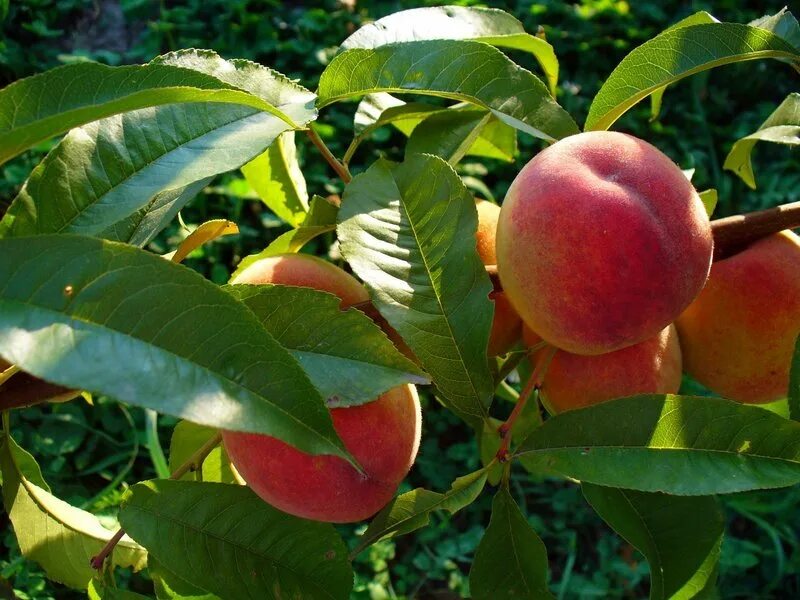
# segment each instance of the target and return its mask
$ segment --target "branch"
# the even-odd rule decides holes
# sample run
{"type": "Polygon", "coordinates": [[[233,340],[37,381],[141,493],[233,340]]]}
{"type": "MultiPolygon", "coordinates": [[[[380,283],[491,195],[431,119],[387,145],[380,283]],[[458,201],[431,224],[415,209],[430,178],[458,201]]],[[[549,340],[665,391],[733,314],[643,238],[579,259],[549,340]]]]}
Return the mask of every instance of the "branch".
{"type": "MultiPolygon", "coordinates": [[[[218,432],[189,457],[189,459],[180,466],[170,475],[170,479],[176,480],[181,478],[185,474],[191,470],[196,470],[200,468],[203,461],[212,450],[221,442],[222,436],[220,432],[218,432]]],[[[91,567],[96,570],[101,570],[105,560],[110,554],[125,534],[124,530],[121,527],[110,540],[106,544],[99,553],[90,560],[91,567]]]]}
{"type": "Polygon", "coordinates": [[[714,260],[720,260],[735,254],[746,246],[766,236],[788,229],[800,227],[800,202],[794,202],[768,209],[714,220],[711,224],[715,247],[714,252],[714,260]]]}
{"type": "Polygon", "coordinates": [[[325,159],[330,165],[346,186],[352,179],[352,177],[347,167],[338,161],[325,144],[323,140],[319,136],[311,127],[305,131],[312,142],[320,152],[325,159]]]}

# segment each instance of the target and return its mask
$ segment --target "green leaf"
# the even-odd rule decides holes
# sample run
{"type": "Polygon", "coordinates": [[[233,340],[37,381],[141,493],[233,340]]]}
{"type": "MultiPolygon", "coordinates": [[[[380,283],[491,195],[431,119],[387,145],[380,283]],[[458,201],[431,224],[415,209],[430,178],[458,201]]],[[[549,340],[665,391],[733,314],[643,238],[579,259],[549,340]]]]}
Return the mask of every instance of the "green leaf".
{"type": "Polygon", "coordinates": [[[788,391],[788,397],[789,417],[795,421],[800,421],[800,337],[798,337],[793,355],[790,373],[790,379],[788,391]]]}
{"type": "Polygon", "coordinates": [[[239,167],[265,150],[288,125],[276,117],[249,107],[210,103],[197,103],[155,107],[115,116],[72,130],[48,155],[34,171],[0,223],[0,236],[19,236],[43,233],[75,233],[95,235],[136,214],[161,192],[180,189],[193,183],[239,167]]]}
{"type": "MultiPolygon", "coordinates": [[[[664,31],[667,31],[691,25],[710,23],[717,23],[720,21],[705,11],[700,11],[685,18],[669,27],[664,31]]],[[[651,99],[651,121],[655,120],[658,116],[660,112],[664,93],[666,90],[667,86],[663,86],[652,92],[651,99]]]]}
{"type": "Polygon", "coordinates": [[[218,600],[219,597],[200,589],[176,575],[171,571],[167,569],[158,561],[151,555],[148,559],[148,573],[153,580],[157,600],[218,600]]]}
{"type": "Polygon", "coordinates": [[[89,600],[148,600],[148,597],[126,590],[108,586],[96,580],[89,581],[88,594],[89,600]]]}
{"type": "Polygon", "coordinates": [[[340,310],[341,299],[332,294],[314,289],[280,285],[254,285],[238,284],[225,287],[227,291],[248,306],[268,332],[297,359],[325,400],[327,407],[355,406],[375,400],[379,395],[397,386],[408,383],[429,384],[429,380],[415,364],[399,352],[383,331],[368,316],[355,308],[340,310]]]}
{"type": "Polygon", "coordinates": [[[751,22],[750,25],[771,31],[785,40],[796,48],[800,49],[800,26],[796,18],[784,7],[777,13],[773,15],[767,15],[751,22]]]}
{"type": "Polygon", "coordinates": [[[483,42],[438,40],[391,44],[372,49],[355,48],[338,54],[326,68],[320,79],[318,105],[322,107],[337,101],[376,92],[410,93],[437,96],[471,103],[489,110],[504,123],[538,137],[551,141],[579,132],[577,126],[567,112],[556,103],[543,83],[532,74],[514,63],[499,51],[483,42]]]}
{"type": "Polygon", "coordinates": [[[609,401],[587,408],[564,412],[548,420],[528,437],[516,453],[529,466],[599,485],[680,495],[706,495],[788,486],[800,482],[800,425],[757,407],[717,398],[663,395],[643,395],[609,401]]]}
{"type": "Polygon", "coordinates": [[[705,208],[707,215],[711,217],[716,207],[718,200],[718,194],[716,189],[712,188],[699,193],[698,195],[705,208]]]}
{"type": "Polygon", "coordinates": [[[751,158],[752,150],[758,141],[766,141],[795,146],[800,145],[800,93],[791,93],[762,124],[756,132],[736,141],[728,154],[724,163],[724,169],[734,172],[752,189],[756,188],[755,178],[751,158]]]}
{"type": "Polygon", "coordinates": [[[308,196],[305,180],[297,159],[294,132],[290,131],[283,134],[262,154],[241,168],[242,173],[265,204],[271,210],[279,217],[294,227],[299,226],[305,219],[308,209],[308,196]]]}
{"type": "Polygon", "coordinates": [[[622,537],[644,554],[650,566],[651,579],[650,600],[688,600],[695,597],[708,586],[715,586],[716,572],[724,530],[724,518],[718,502],[715,497],[682,497],[597,486],[585,482],[582,487],[585,498],[598,514],[622,537]]]}
{"type": "Polygon", "coordinates": [[[430,114],[444,110],[440,107],[420,102],[413,102],[407,103],[385,92],[380,92],[366,95],[359,103],[354,118],[354,131],[359,137],[363,137],[379,127],[400,121],[408,120],[416,124],[430,114]]]}
{"type": "Polygon", "coordinates": [[[272,435],[310,453],[349,457],[333,428],[328,410],[296,361],[263,328],[249,309],[193,271],[127,245],[71,235],[0,239],[0,352],[5,360],[40,378],[66,386],[109,395],[122,401],[214,427],[272,435]]]}
{"type": "Polygon", "coordinates": [[[224,236],[239,234],[239,229],[237,224],[227,219],[213,219],[204,222],[194,228],[178,246],[175,250],[164,255],[164,257],[176,263],[180,263],[193,252],[205,244],[224,236]]]}
{"type": "Polygon", "coordinates": [[[258,253],[249,255],[241,260],[231,277],[231,281],[235,280],[238,275],[253,263],[265,258],[282,254],[299,252],[305,244],[318,236],[335,230],[338,209],[323,198],[316,195],[312,198],[309,211],[302,225],[283,234],[274,240],[265,249],[258,253]]]}
{"type": "Polygon", "coordinates": [[[667,30],[635,49],[624,58],[609,76],[592,102],[585,126],[585,130],[604,130],[609,128],[620,116],[637,103],[657,90],[693,74],[718,66],[738,62],[764,58],[788,59],[800,66],[800,51],[775,34],[753,26],[730,23],[712,23],[686,26],[667,30]]]}
{"type": "MultiPolygon", "coordinates": [[[[171,439],[169,453],[169,472],[174,472],[188,460],[206,443],[217,434],[218,430],[186,421],[180,421],[174,428],[171,439]]],[[[224,446],[220,444],[210,452],[203,461],[200,473],[188,472],[182,476],[180,480],[196,480],[199,474],[203,481],[237,484],[240,480],[235,473],[224,446]]]]}
{"type": "Polygon", "coordinates": [[[434,114],[427,118],[416,128],[409,138],[406,148],[406,154],[432,154],[442,158],[452,165],[457,165],[477,139],[484,128],[492,117],[490,113],[483,111],[448,111],[434,114]]]}
{"type": "Polygon", "coordinates": [[[533,55],[545,73],[550,91],[554,97],[558,76],[558,62],[552,46],[543,39],[526,33],[523,24],[509,13],[496,9],[472,7],[446,6],[442,7],[418,8],[398,12],[382,18],[361,28],[345,40],[340,47],[344,50],[355,48],[375,48],[389,43],[444,39],[481,41],[498,47],[524,51],[533,55]]]}
{"type": "Polygon", "coordinates": [[[240,104],[273,114],[291,127],[301,127],[316,116],[313,106],[314,95],[275,72],[246,61],[224,61],[211,52],[194,51],[194,55],[187,53],[175,53],[147,65],[114,67],[88,62],[65,65],[41,74],[16,81],[0,91],[0,164],[36,144],[78,126],[120,113],[167,104],[193,102],[216,102],[240,104]]]}
{"type": "Polygon", "coordinates": [[[406,534],[426,526],[429,522],[431,512],[438,510],[446,510],[452,515],[469,505],[477,499],[485,485],[487,477],[486,468],[473,473],[457,478],[446,493],[439,493],[419,488],[397,496],[375,516],[362,536],[352,555],[357,555],[364,549],[380,540],[406,534]]]}
{"type": "Polygon", "coordinates": [[[281,512],[265,503],[248,488],[217,483],[201,483],[165,480],[137,483],[125,497],[119,520],[127,532],[144,545],[160,564],[179,577],[221,597],[277,599],[284,598],[334,599],[347,598],[352,587],[353,576],[343,541],[331,525],[297,518],[281,512]]]}
{"type": "MultiPolygon", "coordinates": [[[[10,436],[6,435],[0,439],[0,466],[3,476],[3,501],[22,553],[27,558],[40,565],[50,579],[74,588],[85,589],[93,573],[89,563],[90,559],[98,553],[115,532],[104,528],[96,516],[72,506],[52,495],[47,488],[38,485],[32,481],[43,483],[40,470],[31,456],[18,447],[10,436]]],[[[111,558],[115,565],[139,570],[146,565],[146,551],[126,535],[118,544],[111,558]]]]}
{"type": "Polygon", "coordinates": [[[492,310],[488,296],[492,288],[475,246],[477,215],[473,198],[450,166],[439,158],[427,155],[410,155],[401,165],[379,160],[364,173],[355,177],[345,190],[337,229],[343,255],[366,286],[377,309],[409,346],[433,380],[445,404],[477,429],[486,417],[494,386],[485,353],[492,319],[492,310]]]}
{"type": "Polygon", "coordinates": [[[516,504],[507,489],[501,488],[494,497],[489,525],[476,550],[469,578],[472,597],[476,600],[513,600],[554,598],[547,588],[547,575],[548,565],[546,548],[516,504]]]}
{"type": "Polygon", "coordinates": [[[185,205],[190,201],[210,182],[212,178],[206,178],[182,188],[166,191],[158,194],[150,200],[146,206],[127,218],[119,221],[109,228],[97,236],[112,241],[123,242],[140,247],[146,246],[158,232],[165,228],[185,205]]]}

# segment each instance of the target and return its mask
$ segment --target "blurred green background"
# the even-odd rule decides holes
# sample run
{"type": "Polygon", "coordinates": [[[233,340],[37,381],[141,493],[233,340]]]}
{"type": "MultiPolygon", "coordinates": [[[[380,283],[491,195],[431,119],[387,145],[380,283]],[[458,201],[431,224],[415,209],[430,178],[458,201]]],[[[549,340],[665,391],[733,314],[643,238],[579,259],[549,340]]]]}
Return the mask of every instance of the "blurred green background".
{"type": "MultiPolygon", "coordinates": [[[[244,0],[191,0],[184,2],[140,0],[0,0],[0,86],[63,63],[92,59],[110,64],[140,63],[166,51],[191,47],[214,49],[226,58],[244,57],[269,65],[312,89],[339,43],[362,24],[401,9],[441,4],[421,1],[325,2],[279,2],[244,0]]],[[[649,123],[649,104],[641,103],[614,126],[649,140],[686,168],[695,168],[694,182],[699,191],[713,186],[721,194],[715,217],[800,200],[800,159],[784,147],[760,144],[754,153],[758,190],[752,191],[721,168],[733,141],[755,130],[777,104],[799,85],[786,65],[762,61],[726,67],[685,80],[667,91],[660,119],[649,123]]],[[[12,424],[19,443],[37,457],[53,490],[69,502],[112,519],[124,486],[155,475],[151,454],[155,434],[166,449],[175,420],[160,418],[156,434],[140,411],[100,397],[93,408],[81,401],[14,412],[12,424]]],[[[561,59],[558,99],[581,124],[602,81],[627,52],[678,20],[698,10],[707,10],[723,21],[745,22],[780,9],[783,2],[708,2],[584,0],[573,4],[553,1],[490,3],[517,16],[531,33],[541,28],[561,59]]],[[[588,507],[576,486],[555,481],[535,481],[521,470],[513,475],[513,492],[548,548],[552,591],[560,598],[647,598],[647,565],[639,554],[612,533],[588,507]]],[[[358,557],[356,598],[460,598],[468,593],[467,575],[473,552],[488,521],[491,495],[486,493],[474,504],[451,519],[434,513],[431,526],[415,534],[379,544],[358,557]]],[[[719,582],[721,598],[800,598],[800,490],[791,489],[724,497],[729,530],[723,547],[719,582]]],[[[192,254],[185,263],[222,284],[241,257],[258,250],[287,229],[252,194],[237,173],[217,179],[181,213],[188,225],[223,216],[239,223],[242,234],[220,240],[192,254]]],[[[425,415],[422,449],[406,486],[445,490],[455,477],[479,468],[476,444],[469,431],[448,414],[432,405],[425,415]]],[[[20,557],[6,515],[0,512],[0,598],[8,597],[9,585],[21,599],[76,598],[84,595],[47,581],[36,565],[20,557]]],[[[478,179],[499,202],[516,171],[541,146],[539,141],[520,135],[520,157],[515,165],[467,159],[460,167],[461,173],[478,179]]],[[[54,143],[49,141],[0,168],[0,215],[6,208],[33,167],[54,143]]],[[[317,130],[336,154],[341,155],[351,138],[354,103],[324,109],[317,130]]],[[[310,192],[325,195],[341,191],[341,185],[301,135],[299,150],[310,192]]],[[[379,156],[402,157],[403,136],[385,127],[360,149],[352,168],[358,172],[379,156]]],[[[152,251],[170,251],[186,233],[176,222],[152,243],[152,251]]],[[[119,580],[139,593],[152,593],[146,576],[120,573],[119,580]]],[[[308,249],[323,253],[332,240],[322,238],[308,249]]],[[[532,58],[522,55],[513,58],[536,72],[532,58]]],[[[343,527],[342,531],[351,542],[359,527],[343,527]]]]}

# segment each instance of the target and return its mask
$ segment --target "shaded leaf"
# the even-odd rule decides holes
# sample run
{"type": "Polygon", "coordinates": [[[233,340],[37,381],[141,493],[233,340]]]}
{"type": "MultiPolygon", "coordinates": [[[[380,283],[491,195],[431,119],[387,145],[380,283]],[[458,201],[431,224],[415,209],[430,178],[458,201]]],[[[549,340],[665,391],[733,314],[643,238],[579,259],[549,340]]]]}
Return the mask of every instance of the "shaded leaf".
{"type": "Polygon", "coordinates": [[[490,113],[483,111],[448,111],[434,114],[425,119],[412,133],[406,146],[406,153],[429,154],[439,156],[452,165],[457,165],[478,138],[481,132],[492,117],[490,113]]]}
{"type": "Polygon", "coordinates": [[[198,103],[150,108],[111,117],[71,131],[35,169],[0,223],[0,236],[17,236],[41,233],[77,233],[95,235],[129,218],[148,205],[157,194],[185,187],[203,179],[237,168],[261,153],[289,126],[277,117],[248,107],[209,103],[198,103]]]}
{"type": "Polygon", "coordinates": [[[89,584],[88,593],[89,600],[148,600],[148,597],[126,590],[108,586],[96,580],[92,580],[89,584]]]}
{"type": "Polygon", "coordinates": [[[599,485],[680,495],[705,495],[788,486],[800,482],[800,425],[761,408],[718,398],[663,395],[643,395],[609,401],[591,407],[564,412],[549,419],[529,436],[515,454],[530,466],[599,485]]]}
{"type": "Polygon", "coordinates": [[[731,23],[713,23],[693,25],[669,29],[633,50],[623,59],[609,76],[593,100],[585,125],[585,130],[604,130],[609,128],[620,116],[637,103],[657,90],[695,73],[726,64],[763,58],[788,59],[800,65],[800,51],[775,34],[757,27],[731,23]]]}
{"type": "Polygon", "coordinates": [[[233,222],[226,219],[214,219],[201,224],[190,233],[180,244],[176,250],[165,256],[175,263],[180,263],[193,251],[203,245],[220,237],[239,233],[238,226],[233,222]]]}
{"type": "Polygon", "coordinates": [[[478,600],[514,600],[521,599],[538,600],[553,597],[547,586],[547,554],[545,546],[519,509],[507,489],[501,488],[494,497],[489,525],[476,550],[469,578],[472,597],[478,600]]]}
{"type": "Polygon", "coordinates": [[[294,132],[290,131],[279,136],[276,141],[262,154],[242,167],[242,173],[267,207],[279,217],[295,228],[304,221],[308,208],[308,196],[305,180],[297,159],[294,132]]]}
{"type": "Polygon", "coordinates": [[[543,39],[525,32],[523,24],[513,16],[501,10],[489,8],[450,6],[417,8],[394,13],[362,27],[340,44],[343,50],[354,48],[375,48],[389,43],[444,39],[480,41],[499,47],[531,53],[544,71],[551,94],[555,95],[558,73],[558,62],[552,46],[543,39]]]}
{"type": "Polygon", "coordinates": [[[355,308],[340,310],[341,299],[331,294],[313,289],[280,285],[252,285],[239,284],[228,286],[226,290],[250,308],[267,331],[296,358],[325,400],[328,407],[355,406],[375,400],[379,395],[405,383],[426,384],[430,381],[415,364],[399,352],[383,331],[368,316],[355,308]]]}
{"type": "MultiPolygon", "coordinates": [[[[180,421],[175,427],[172,434],[169,450],[169,471],[174,472],[187,461],[206,443],[218,433],[217,429],[200,425],[186,421],[180,421]]],[[[203,481],[237,484],[241,482],[236,473],[224,448],[221,444],[208,453],[201,466],[200,475],[203,481]]],[[[198,478],[198,474],[190,471],[182,476],[180,480],[194,480],[198,478]]]]}
{"type": "Polygon", "coordinates": [[[487,475],[485,468],[473,473],[457,478],[446,493],[439,493],[419,488],[397,496],[373,518],[352,554],[356,555],[369,546],[380,540],[409,533],[425,526],[429,523],[430,515],[434,510],[446,510],[452,515],[475,501],[485,486],[487,475]]]}
{"type": "Polygon", "coordinates": [[[583,483],[582,488],[585,498],[599,515],[622,537],[644,554],[650,566],[651,581],[650,600],[696,598],[699,592],[716,581],[716,572],[724,530],[724,518],[718,502],[715,497],[684,497],[604,487],[583,483]]]}
{"type": "Polygon", "coordinates": [[[762,124],[757,131],[736,141],[727,156],[724,163],[724,169],[734,172],[752,189],[756,188],[755,178],[752,166],[751,155],[754,147],[758,141],[766,141],[795,146],[800,145],[800,93],[791,93],[762,124]]]}
{"type": "Polygon", "coordinates": [[[475,427],[480,427],[492,398],[494,386],[485,353],[492,319],[492,309],[488,296],[492,288],[476,249],[475,235],[477,220],[474,199],[449,165],[441,159],[427,155],[410,155],[401,165],[379,160],[347,186],[339,214],[338,234],[342,253],[369,290],[374,305],[410,347],[434,382],[446,405],[475,427]]]}
{"type": "Polygon", "coordinates": [[[127,532],[143,544],[161,565],[182,579],[224,598],[320,598],[335,599],[346,598],[351,590],[353,576],[343,541],[331,525],[297,518],[281,512],[265,503],[247,487],[222,484],[158,480],[136,484],[124,498],[119,519],[127,532]]]}
{"type": "Polygon", "coordinates": [[[61,385],[105,394],[126,402],[215,427],[272,435],[313,454],[325,453],[348,457],[332,425],[328,410],[296,361],[262,328],[253,314],[243,305],[193,271],[127,245],[69,235],[0,239],[0,255],[7,259],[0,263],[0,351],[5,359],[36,376],[61,385]]]}
{"type": "Polygon", "coordinates": [[[157,600],[217,600],[219,597],[200,589],[183,579],[179,577],[165,567],[158,561],[154,557],[150,556],[148,560],[148,574],[152,577],[157,600]]]}
{"type": "Polygon", "coordinates": [[[438,96],[471,103],[491,111],[498,119],[515,128],[550,141],[579,132],[577,126],[567,112],[557,104],[541,81],[529,72],[514,63],[495,48],[481,42],[438,40],[391,44],[372,49],[353,48],[337,55],[326,68],[320,79],[318,103],[320,107],[345,99],[377,92],[411,93],[438,96]]]}
{"type": "MultiPolygon", "coordinates": [[[[3,500],[23,555],[41,566],[49,578],[74,588],[86,589],[93,572],[89,564],[90,559],[98,553],[115,532],[104,528],[95,516],[70,505],[54,496],[46,489],[33,482],[43,483],[40,470],[31,456],[19,448],[10,436],[5,435],[0,442],[0,466],[3,476],[3,500]]],[[[126,535],[118,544],[111,558],[115,565],[139,570],[146,565],[146,551],[126,535]]]]}

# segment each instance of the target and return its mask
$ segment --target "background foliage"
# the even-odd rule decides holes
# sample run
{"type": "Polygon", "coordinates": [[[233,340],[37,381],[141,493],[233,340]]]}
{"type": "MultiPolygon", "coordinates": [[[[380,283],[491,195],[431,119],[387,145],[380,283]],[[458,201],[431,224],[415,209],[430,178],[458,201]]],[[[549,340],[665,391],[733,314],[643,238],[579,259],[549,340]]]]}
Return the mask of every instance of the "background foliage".
{"type": "MultiPolygon", "coordinates": [[[[223,56],[248,58],[271,66],[313,89],[338,44],[363,23],[406,8],[440,4],[418,1],[332,2],[287,3],[263,0],[190,0],[179,2],[140,0],[35,0],[0,2],[0,86],[60,64],[90,59],[111,64],[141,63],[165,51],[191,47],[213,48],[223,56]]],[[[735,140],[755,130],[791,89],[784,73],[765,61],[717,69],[668,88],[660,119],[649,123],[649,103],[641,103],[613,127],[649,139],[685,168],[694,168],[697,189],[718,188],[720,196],[716,217],[800,199],[800,159],[782,146],[762,143],[754,153],[760,188],[754,192],[722,169],[722,161],[735,140]]],[[[19,443],[38,457],[46,478],[61,498],[100,515],[113,515],[125,486],[155,476],[160,446],[167,448],[175,420],[162,416],[157,424],[140,410],[95,397],[93,408],[81,400],[14,413],[13,427],[19,443]]],[[[531,33],[541,28],[560,59],[559,102],[581,123],[591,100],[604,78],[627,52],[672,23],[698,10],[707,10],[721,20],[744,22],[780,8],[781,2],[637,2],[586,0],[570,4],[556,1],[491,3],[519,17],[531,33]]],[[[550,589],[560,598],[646,598],[648,568],[641,555],[611,532],[585,503],[579,487],[552,481],[535,481],[522,472],[512,479],[512,490],[524,513],[547,546],[551,567],[550,589]]],[[[491,494],[453,516],[432,514],[432,526],[414,535],[376,544],[357,559],[356,595],[361,598],[456,598],[468,593],[467,571],[491,509],[491,494]]],[[[723,497],[728,530],[721,559],[720,591],[723,598],[800,597],[800,489],[790,488],[779,493],[754,492],[723,497]]],[[[216,217],[236,221],[242,231],[194,252],[185,262],[217,283],[224,283],[241,257],[260,249],[286,229],[258,200],[239,176],[229,175],[212,182],[181,214],[189,226],[216,217]]],[[[422,449],[406,486],[444,490],[456,477],[479,468],[475,442],[467,428],[447,411],[428,411],[424,424],[422,449]]],[[[79,594],[45,580],[39,568],[19,556],[5,513],[0,515],[0,599],[12,588],[20,599],[71,598],[79,594]]],[[[463,161],[461,173],[474,178],[474,188],[500,199],[521,164],[463,161]]],[[[54,142],[49,142],[0,167],[0,215],[30,171],[54,142]]],[[[343,154],[356,104],[343,104],[327,109],[315,127],[336,154],[343,154]]],[[[341,186],[301,135],[297,140],[310,193],[337,194],[341,186]]],[[[381,155],[399,159],[404,137],[385,127],[361,146],[353,171],[381,155]]],[[[187,234],[176,222],[153,242],[151,249],[165,253],[187,234]]],[[[542,142],[520,135],[521,162],[537,150],[542,142]]],[[[138,574],[128,579],[129,588],[147,594],[152,584],[138,574]]],[[[307,246],[313,253],[329,246],[324,237],[307,246]]],[[[685,391],[698,392],[697,385],[687,381],[685,391]]],[[[533,67],[530,57],[519,56],[520,63],[533,67]]],[[[352,538],[355,528],[342,528],[352,538]]]]}

